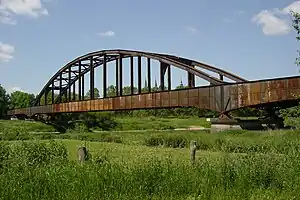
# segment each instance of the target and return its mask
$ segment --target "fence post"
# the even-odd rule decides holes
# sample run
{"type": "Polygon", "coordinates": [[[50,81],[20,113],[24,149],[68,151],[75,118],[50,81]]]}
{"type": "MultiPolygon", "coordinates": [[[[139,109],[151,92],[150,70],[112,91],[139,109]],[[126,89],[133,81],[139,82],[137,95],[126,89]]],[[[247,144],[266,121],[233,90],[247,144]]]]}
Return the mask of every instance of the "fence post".
{"type": "Polygon", "coordinates": [[[191,141],[190,146],[190,160],[192,165],[196,164],[195,163],[195,159],[196,149],[196,141],[191,141]]]}
{"type": "Polygon", "coordinates": [[[87,160],[87,151],[86,147],[79,147],[77,152],[78,156],[78,158],[79,162],[83,163],[84,162],[87,160]]]}

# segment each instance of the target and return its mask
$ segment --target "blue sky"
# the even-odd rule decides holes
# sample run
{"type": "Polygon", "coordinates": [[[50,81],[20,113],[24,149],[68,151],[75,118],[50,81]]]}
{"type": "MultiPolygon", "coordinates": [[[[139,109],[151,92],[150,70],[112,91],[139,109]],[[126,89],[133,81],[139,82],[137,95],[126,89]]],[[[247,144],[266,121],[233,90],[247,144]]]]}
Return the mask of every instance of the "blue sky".
{"type": "MultiPolygon", "coordinates": [[[[147,1],[131,0],[123,1],[112,0],[108,1],[98,0],[81,1],[77,0],[1,0],[0,8],[0,82],[8,91],[19,90],[37,94],[51,77],[55,73],[65,64],[75,58],[91,51],[106,49],[122,48],[173,54],[212,64],[250,80],[288,76],[299,75],[295,60],[299,46],[295,38],[295,33],[292,29],[288,10],[292,9],[300,12],[300,2],[291,0],[274,0],[270,1],[254,0],[249,1],[235,0],[189,0],[183,1],[175,0],[157,0],[147,1]]],[[[172,85],[178,85],[182,78],[186,84],[186,75],[174,69],[172,85]]],[[[114,76],[110,73],[109,83],[114,83],[114,76]]],[[[101,80],[97,79],[96,84],[101,87],[101,80]]],[[[129,79],[124,78],[124,84],[128,83],[129,79]]]]}

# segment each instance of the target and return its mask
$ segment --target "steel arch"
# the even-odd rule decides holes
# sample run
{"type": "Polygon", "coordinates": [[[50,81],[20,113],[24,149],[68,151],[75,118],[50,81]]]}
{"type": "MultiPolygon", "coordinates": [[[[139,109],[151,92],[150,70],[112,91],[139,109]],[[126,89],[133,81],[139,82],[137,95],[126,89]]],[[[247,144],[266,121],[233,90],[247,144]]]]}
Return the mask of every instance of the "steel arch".
{"type": "MultiPolygon", "coordinates": [[[[106,62],[110,62],[119,59],[119,55],[123,55],[122,58],[134,57],[139,56],[148,58],[162,62],[173,66],[181,69],[193,75],[201,78],[209,82],[213,85],[220,85],[226,83],[222,80],[220,80],[200,70],[195,68],[194,66],[198,66],[213,72],[217,73],[237,82],[242,82],[246,81],[246,80],[238,76],[212,66],[203,63],[188,59],[166,54],[160,54],[148,52],[128,50],[123,50],[118,49],[114,50],[105,50],[93,52],[86,54],[75,59],[68,63],[64,66],[48,81],[39,94],[36,99],[34,105],[38,105],[43,94],[47,93],[47,90],[52,89],[50,86],[52,85],[53,81],[58,79],[61,75],[73,66],[77,66],[78,62],[86,61],[91,58],[99,62],[93,63],[93,69],[103,64],[103,60],[99,58],[105,55],[107,56],[106,62]]],[[[64,94],[70,86],[76,82],[80,77],[76,75],[65,87],[61,88],[61,94],[64,94]]],[[[90,71],[91,67],[86,67],[79,75],[83,76],[90,71]]]]}

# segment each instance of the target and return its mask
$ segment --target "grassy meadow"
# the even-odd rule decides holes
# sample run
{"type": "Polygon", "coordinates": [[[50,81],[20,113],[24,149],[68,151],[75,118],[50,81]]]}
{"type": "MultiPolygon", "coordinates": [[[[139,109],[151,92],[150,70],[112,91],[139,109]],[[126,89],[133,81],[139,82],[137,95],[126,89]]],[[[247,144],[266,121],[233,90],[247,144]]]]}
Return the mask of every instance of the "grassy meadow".
{"type": "MultiPolygon", "coordinates": [[[[31,128],[19,129],[12,124],[22,122],[0,121],[0,130],[2,130],[0,146],[0,199],[299,199],[300,179],[300,136],[298,131],[269,131],[261,132],[239,131],[228,131],[212,134],[207,131],[174,131],[170,130],[160,131],[151,130],[147,131],[130,131],[83,132],[69,131],[63,134],[47,133],[41,133],[31,128]],[[86,163],[80,164],[77,160],[77,148],[85,145],[89,151],[90,157],[86,163]],[[189,159],[189,144],[192,139],[197,141],[196,163],[192,166],[189,159]],[[7,127],[3,130],[3,124],[7,127]]],[[[128,130],[147,130],[137,126],[128,130]]],[[[196,126],[193,122],[185,126],[196,126]]],[[[141,127],[149,127],[151,122],[141,127]]],[[[165,121],[166,124],[175,122],[165,121]]],[[[136,119],[141,121],[149,119],[136,119]]],[[[161,122],[161,118],[156,120],[161,122]]]]}

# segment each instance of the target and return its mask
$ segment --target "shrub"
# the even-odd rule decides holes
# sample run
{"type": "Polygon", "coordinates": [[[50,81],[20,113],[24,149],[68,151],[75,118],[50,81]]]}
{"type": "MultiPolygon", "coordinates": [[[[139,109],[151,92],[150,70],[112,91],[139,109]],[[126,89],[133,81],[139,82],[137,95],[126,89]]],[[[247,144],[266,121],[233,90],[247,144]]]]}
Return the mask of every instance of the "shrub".
{"type": "Polygon", "coordinates": [[[71,133],[75,132],[73,133],[82,133],[89,132],[89,128],[88,127],[85,123],[81,122],[78,122],[74,123],[73,127],[68,129],[67,132],[71,133]]]}
{"type": "Polygon", "coordinates": [[[22,126],[20,127],[13,126],[11,127],[4,128],[3,133],[1,137],[2,140],[8,140],[6,141],[17,140],[27,140],[31,139],[31,138],[28,131],[23,127],[22,126]]]}
{"type": "Polygon", "coordinates": [[[67,150],[63,144],[57,142],[51,141],[47,143],[45,142],[23,142],[15,147],[13,153],[14,153],[13,157],[17,160],[15,160],[17,164],[31,166],[49,164],[51,160],[52,161],[55,160],[57,161],[62,160],[66,160],[68,155],[67,150]]]}
{"type": "Polygon", "coordinates": [[[154,136],[145,139],[144,144],[147,146],[161,146],[175,148],[183,148],[188,146],[189,144],[188,140],[182,136],[173,136],[167,135],[169,136],[154,136]]]}

